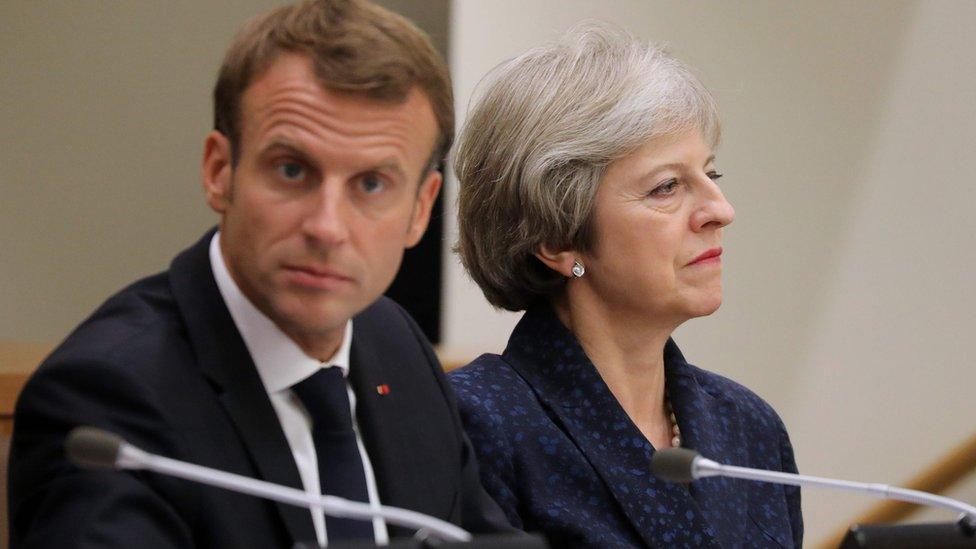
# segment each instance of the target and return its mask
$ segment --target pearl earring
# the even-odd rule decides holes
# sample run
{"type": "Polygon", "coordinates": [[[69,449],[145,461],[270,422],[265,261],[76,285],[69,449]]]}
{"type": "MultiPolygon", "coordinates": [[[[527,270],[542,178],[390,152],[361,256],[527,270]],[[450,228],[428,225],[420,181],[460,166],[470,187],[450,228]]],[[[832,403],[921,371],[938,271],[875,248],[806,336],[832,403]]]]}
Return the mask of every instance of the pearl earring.
{"type": "Polygon", "coordinates": [[[585,267],[579,259],[576,259],[573,264],[572,271],[573,276],[577,278],[581,278],[585,273],[585,267]]]}

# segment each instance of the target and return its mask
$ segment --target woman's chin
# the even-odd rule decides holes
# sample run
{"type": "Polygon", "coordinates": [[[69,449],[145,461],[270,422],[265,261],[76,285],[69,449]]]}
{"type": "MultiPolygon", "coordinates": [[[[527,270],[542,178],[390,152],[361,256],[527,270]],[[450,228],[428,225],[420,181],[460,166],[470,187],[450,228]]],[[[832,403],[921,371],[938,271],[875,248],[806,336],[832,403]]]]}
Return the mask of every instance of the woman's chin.
{"type": "Polygon", "coordinates": [[[717,292],[715,295],[709,296],[703,296],[700,300],[696,300],[696,303],[692,304],[691,310],[689,316],[691,318],[709,316],[719,309],[722,303],[722,297],[721,292],[717,292]]]}

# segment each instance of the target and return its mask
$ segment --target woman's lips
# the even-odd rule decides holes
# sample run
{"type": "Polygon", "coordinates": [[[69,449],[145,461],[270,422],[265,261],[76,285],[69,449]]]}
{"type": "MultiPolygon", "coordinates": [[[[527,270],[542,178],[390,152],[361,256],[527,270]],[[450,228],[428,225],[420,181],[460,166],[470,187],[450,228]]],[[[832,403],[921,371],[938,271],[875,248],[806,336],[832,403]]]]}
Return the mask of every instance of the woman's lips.
{"type": "Polygon", "coordinates": [[[723,251],[721,247],[717,247],[708,250],[700,255],[688,264],[691,265],[696,265],[712,263],[720,263],[721,261],[720,257],[723,251]]]}

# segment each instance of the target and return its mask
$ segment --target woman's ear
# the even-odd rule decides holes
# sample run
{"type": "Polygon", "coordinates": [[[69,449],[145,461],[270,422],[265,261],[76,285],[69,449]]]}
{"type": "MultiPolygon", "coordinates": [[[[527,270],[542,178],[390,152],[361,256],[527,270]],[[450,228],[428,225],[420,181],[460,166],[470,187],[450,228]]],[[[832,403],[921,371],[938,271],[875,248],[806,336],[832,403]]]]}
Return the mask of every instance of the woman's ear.
{"type": "Polygon", "coordinates": [[[573,277],[573,271],[574,263],[579,259],[579,255],[573,250],[554,251],[546,245],[541,245],[535,255],[543,264],[567,278],[573,277]]]}

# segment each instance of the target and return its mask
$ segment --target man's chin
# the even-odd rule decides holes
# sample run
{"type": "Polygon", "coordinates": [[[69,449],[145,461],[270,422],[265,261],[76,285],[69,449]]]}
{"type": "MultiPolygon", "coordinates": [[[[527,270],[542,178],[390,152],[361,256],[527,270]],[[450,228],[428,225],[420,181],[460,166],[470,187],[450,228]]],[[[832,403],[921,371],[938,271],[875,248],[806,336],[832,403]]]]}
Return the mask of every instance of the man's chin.
{"type": "Polygon", "coordinates": [[[347,320],[360,311],[346,304],[329,304],[328,306],[308,307],[309,303],[297,303],[298,307],[282,308],[270,319],[286,334],[304,338],[331,337],[336,331],[345,329],[347,320]]]}
{"type": "Polygon", "coordinates": [[[333,309],[317,311],[307,312],[300,316],[293,316],[289,318],[289,322],[294,330],[304,332],[310,334],[327,334],[336,330],[344,329],[347,321],[349,319],[357,313],[350,311],[337,311],[333,309]]]}

